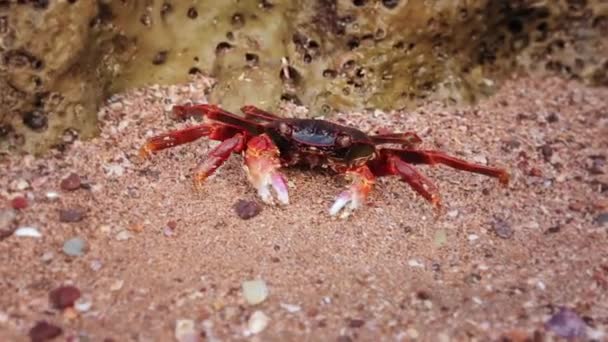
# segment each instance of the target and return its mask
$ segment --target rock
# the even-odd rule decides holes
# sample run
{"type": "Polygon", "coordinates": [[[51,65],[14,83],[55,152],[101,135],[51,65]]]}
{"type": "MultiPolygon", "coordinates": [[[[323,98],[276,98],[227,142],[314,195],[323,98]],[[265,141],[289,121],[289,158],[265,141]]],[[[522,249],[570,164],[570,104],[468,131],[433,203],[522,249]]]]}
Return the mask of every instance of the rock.
{"type": "Polygon", "coordinates": [[[569,339],[585,338],[586,334],[587,325],[576,312],[566,308],[560,308],[560,310],[555,314],[545,323],[545,327],[561,337],[569,339]]]}
{"type": "Polygon", "coordinates": [[[238,200],[234,207],[235,211],[240,218],[244,220],[247,220],[256,216],[260,213],[262,209],[260,205],[255,201],[238,200]]]}
{"type": "Polygon", "coordinates": [[[85,216],[85,210],[81,208],[69,208],[65,209],[61,209],[59,212],[59,221],[62,222],[67,223],[71,223],[78,222],[83,220],[85,216]]]}
{"type": "Polygon", "coordinates": [[[269,293],[266,283],[262,280],[251,280],[249,281],[244,281],[242,284],[242,289],[243,295],[246,301],[251,305],[255,305],[263,302],[267,297],[269,293]]]}
{"type": "Polygon", "coordinates": [[[492,222],[493,229],[497,236],[504,239],[508,239],[512,237],[514,232],[511,226],[507,221],[500,219],[495,219],[493,223],[492,222]]]}
{"type": "Polygon", "coordinates": [[[6,231],[10,230],[12,226],[16,219],[16,213],[14,209],[10,208],[2,208],[4,209],[0,209],[0,231],[6,231]]]}
{"type": "Polygon", "coordinates": [[[248,321],[248,332],[252,334],[257,334],[261,332],[266,328],[270,321],[269,317],[261,311],[257,310],[258,311],[253,312],[251,316],[248,321]]]}
{"type": "Polygon", "coordinates": [[[120,279],[118,279],[113,282],[110,287],[110,291],[115,292],[115,291],[119,291],[123,287],[124,283],[124,280],[120,279]]]}
{"type": "Polygon", "coordinates": [[[361,319],[350,319],[348,323],[349,327],[354,328],[358,328],[362,327],[365,323],[365,321],[361,319]]]}
{"type": "Polygon", "coordinates": [[[16,196],[18,197],[14,197],[11,201],[11,207],[16,210],[21,210],[27,208],[28,204],[28,202],[26,198],[22,196],[16,196]]]}
{"type": "Polygon", "coordinates": [[[69,191],[73,191],[79,189],[81,185],[81,179],[79,175],[74,173],[72,173],[69,175],[60,182],[60,187],[62,190],[69,191]]]}
{"type": "Polygon", "coordinates": [[[59,193],[55,191],[50,191],[46,192],[45,196],[47,199],[48,200],[52,202],[56,201],[59,197],[59,193]]]}
{"type": "Polygon", "coordinates": [[[63,252],[68,255],[71,256],[80,256],[84,255],[84,253],[86,246],[86,241],[83,239],[79,237],[74,237],[64,242],[63,247],[63,252]]]}
{"type": "Polygon", "coordinates": [[[41,238],[42,234],[39,232],[37,228],[31,227],[21,227],[17,229],[16,229],[14,233],[14,235],[20,237],[24,237],[41,238]]]}
{"type": "Polygon", "coordinates": [[[51,340],[61,335],[63,331],[60,327],[56,326],[45,321],[40,321],[35,324],[35,326],[31,328],[28,334],[32,342],[42,342],[51,340]]]}
{"type": "Polygon", "coordinates": [[[285,303],[280,303],[281,308],[282,308],[288,312],[291,313],[295,313],[301,311],[301,307],[297,305],[285,303]]]}
{"type": "Polygon", "coordinates": [[[64,285],[66,286],[61,286],[53,290],[49,293],[49,299],[51,303],[55,308],[62,309],[73,306],[75,301],[81,296],[80,290],[74,286],[70,285],[64,285]]]}
{"type": "Polygon", "coordinates": [[[103,264],[100,259],[95,259],[90,262],[89,267],[90,267],[92,271],[96,272],[100,270],[103,266],[103,264]]]}
{"type": "Polygon", "coordinates": [[[55,256],[53,252],[51,251],[46,251],[48,252],[43,252],[45,253],[41,256],[41,260],[46,263],[50,262],[54,257],[55,256]]]}
{"type": "Polygon", "coordinates": [[[79,312],[85,312],[89,311],[92,306],[92,299],[88,296],[83,296],[79,298],[74,302],[74,309],[78,311],[79,312]]]}
{"type": "Polygon", "coordinates": [[[600,214],[595,217],[594,221],[597,225],[601,227],[606,226],[608,227],[608,212],[605,212],[600,214]]]}
{"type": "Polygon", "coordinates": [[[200,340],[197,333],[196,329],[196,325],[194,321],[189,319],[180,319],[176,321],[175,328],[175,337],[178,342],[197,342],[200,340]]]}
{"type": "Polygon", "coordinates": [[[131,234],[130,232],[126,230],[123,230],[116,234],[116,240],[120,241],[124,241],[129,239],[131,238],[131,234]]]}

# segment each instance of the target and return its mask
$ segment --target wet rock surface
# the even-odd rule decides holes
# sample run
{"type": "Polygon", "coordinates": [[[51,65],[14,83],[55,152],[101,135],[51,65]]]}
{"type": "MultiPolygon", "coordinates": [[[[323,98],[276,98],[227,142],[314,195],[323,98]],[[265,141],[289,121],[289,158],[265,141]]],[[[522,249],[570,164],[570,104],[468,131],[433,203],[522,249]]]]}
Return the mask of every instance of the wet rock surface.
{"type": "Polygon", "coordinates": [[[451,103],[474,101],[496,91],[505,77],[518,70],[544,74],[555,74],[597,85],[607,85],[608,46],[606,42],[608,7],[603,1],[503,2],[489,0],[428,2],[420,1],[354,1],[350,0],[217,2],[212,6],[180,1],[111,1],[14,2],[0,7],[0,90],[4,96],[0,102],[0,149],[42,152],[50,147],[65,149],[76,137],[89,138],[97,132],[97,107],[110,94],[146,85],[183,82],[194,75],[204,74],[215,77],[215,87],[209,90],[210,100],[234,111],[247,102],[274,111],[285,101],[306,105],[310,109],[309,116],[327,115],[339,111],[368,108],[390,109],[416,106],[422,101],[437,99],[451,103]]]}

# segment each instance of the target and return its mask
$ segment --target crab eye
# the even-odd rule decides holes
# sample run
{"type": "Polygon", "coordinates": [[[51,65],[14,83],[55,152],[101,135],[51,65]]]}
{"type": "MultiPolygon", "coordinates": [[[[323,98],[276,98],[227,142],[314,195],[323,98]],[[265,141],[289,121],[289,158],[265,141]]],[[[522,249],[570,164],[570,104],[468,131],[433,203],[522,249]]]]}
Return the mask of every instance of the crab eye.
{"type": "Polygon", "coordinates": [[[287,123],[281,122],[278,128],[280,133],[285,136],[290,136],[292,133],[292,129],[287,123]]]}
{"type": "Polygon", "coordinates": [[[352,144],[352,140],[350,136],[348,135],[339,135],[336,139],[336,141],[337,145],[344,148],[349,146],[352,144]]]}

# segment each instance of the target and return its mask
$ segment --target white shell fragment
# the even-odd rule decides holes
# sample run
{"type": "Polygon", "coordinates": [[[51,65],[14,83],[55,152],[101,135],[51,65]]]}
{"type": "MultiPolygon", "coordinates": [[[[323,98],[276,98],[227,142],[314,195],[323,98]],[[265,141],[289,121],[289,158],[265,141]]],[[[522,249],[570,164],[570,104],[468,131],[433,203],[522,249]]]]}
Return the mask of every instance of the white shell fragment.
{"type": "Polygon", "coordinates": [[[253,334],[257,334],[261,332],[268,326],[270,319],[268,316],[261,311],[258,310],[253,313],[249,319],[248,324],[248,333],[253,334]]]}
{"type": "Polygon", "coordinates": [[[252,280],[248,281],[243,281],[242,286],[243,295],[248,304],[255,305],[263,302],[268,296],[269,292],[265,282],[262,280],[252,280]]]}
{"type": "Polygon", "coordinates": [[[42,235],[37,228],[31,227],[22,227],[17,229],[14,233],[14,235],[20,237],[25,237],[40,238],[43,236],[42,235]]]}

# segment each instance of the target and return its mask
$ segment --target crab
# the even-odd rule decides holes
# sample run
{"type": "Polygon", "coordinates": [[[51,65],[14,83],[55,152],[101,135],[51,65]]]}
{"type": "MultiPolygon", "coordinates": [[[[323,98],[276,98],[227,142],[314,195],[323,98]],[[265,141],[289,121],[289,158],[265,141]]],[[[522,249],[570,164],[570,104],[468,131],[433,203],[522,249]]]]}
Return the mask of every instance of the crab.
{"type": "Polygon", "coordinates": [[[233,154],[243,154],[244,167],[249,179],[262,201],[271,205],[289,205],[288,185],[280,168],[301,165],[328,168],[351,179],[351,185],[338,195],[328,212],[332,216],[346,217],[364,204],[378,177],[397,176],[438,209],[442,206],[438,188],[415,168],[414,164],[442,164],[457,169],[497,178],[505,187],[510,180],[507,170],[473,163],[453,157],[441,151],[416,149],[422,140],[416,133],[410,132],[369,135],[358,129],[319,119],[284,118],[250,105],[240,108],[244,116],[234,114],[212,104],[173,106],[173,114],[178,118],[201,116],[208,119],[205,123],[155,136],[149,139],[140,150],[142,158],[148,158],[157,151],[191,142],[203,137],[219,141],[218,145],[211,149],[194,170],[193,180],[195,188],[200,189],[208,178],[233,154]]]}

